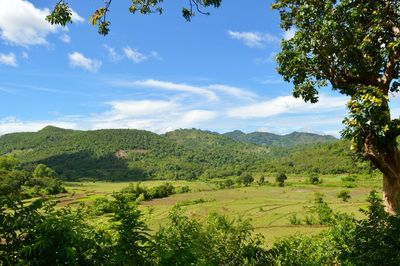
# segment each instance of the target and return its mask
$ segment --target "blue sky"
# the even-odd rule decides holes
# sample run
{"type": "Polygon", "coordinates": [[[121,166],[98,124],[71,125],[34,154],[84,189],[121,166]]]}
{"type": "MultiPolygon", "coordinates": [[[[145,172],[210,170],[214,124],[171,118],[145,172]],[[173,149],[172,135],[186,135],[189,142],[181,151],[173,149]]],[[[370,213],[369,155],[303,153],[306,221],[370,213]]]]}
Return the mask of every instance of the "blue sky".
{"type": "Polygon", "coordinates": [[[145,129],[160,133],[180,128],[195,128],[223,132],[239,129],[246,132],[265,131],[283,134],[295,131],[305,131],[337,135],[342,127],[341,121],[346,114],[345,104],[348,99],[327,89],[320,91],[321,102],[313,106],[291,96],[291,84],[285,83],[276,72],[275,56],[279,49],[281,38],[289,38],[293,32],[283,32],[279,27],[279,18],[277,12],[270,9],[272,1],[253,1],[247,6],[241,1],[224,1],[220,9],[210,10],[211,16],[196,15],[189,24],[180,16],[180,9],[187,1],[164,1],[164,15],[132,15],[127,10],[130,1],[113,1],[109,17],[112,23],[110,34],[104,37],[97,34],[97,28],[88,24],[89,14],[102,2],[74,0],[68,1],[74,10],[73,23],[64,28],[49,25],[44,19],[56,0],[0,0],[0,105],[0,134],[21,131],[36,131],[48,124],[76,129],[125,128],[145,129]]]}

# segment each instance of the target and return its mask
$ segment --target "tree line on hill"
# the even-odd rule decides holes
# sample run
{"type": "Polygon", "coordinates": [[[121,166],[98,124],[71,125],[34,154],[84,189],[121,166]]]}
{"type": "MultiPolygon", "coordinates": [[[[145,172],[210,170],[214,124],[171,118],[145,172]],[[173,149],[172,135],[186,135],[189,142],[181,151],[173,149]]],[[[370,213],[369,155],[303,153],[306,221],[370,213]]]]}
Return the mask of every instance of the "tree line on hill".
{"type": "Polygon", "coordinates": [[[9,154],[21,160],[26,167],[41,163],[51,167],[62,178],[68,180],[96,179],[109,180],[179,179],[184,180],[219,178],[238,176],[245,172],[253,174],[266,173],[276,174],[281,172],[297,174],[306,174],[312,172],[323,174],[367,173],[372,170],[367,163],[359,162],[355,163],[352,152],[348,150],[349,143],[345,141],[337,141],[320,144],[299,145],[292,147],[283,147],[259,145],[234,140],[225,136],[210,132],[197,130],[177,130],[161,136],[147,131],[114,129],[110,130],[82,131],[66,130],[53,127],[47,127],[36,133],[19,133],[11,134],[0,137],[0,154],[9,154]]]}

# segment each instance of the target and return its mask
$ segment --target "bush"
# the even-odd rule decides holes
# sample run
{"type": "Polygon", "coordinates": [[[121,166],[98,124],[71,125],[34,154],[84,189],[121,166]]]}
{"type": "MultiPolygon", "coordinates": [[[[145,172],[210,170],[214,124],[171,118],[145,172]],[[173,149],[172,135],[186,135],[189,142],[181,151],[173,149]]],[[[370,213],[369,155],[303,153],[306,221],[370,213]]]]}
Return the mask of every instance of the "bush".
{"type": "Polygon", "coordinates": [[[139,183],[135,185],[131,184],[127,187],[121,190],[121,194],[122,193],[128,194],[132,201],[134,201],[140,197],[143,199],[139,201],[145,200],[149,200],[159,198],[169,197],[171,195],[175,194],[175,190],[174,186],[169,183],[166,183],[149,189],[143,186],[139,183]]]}
{"type": "Polygon", "coordinates": [[[145,200],[150,199],[163,198],[168,197],[171,195],[175,194],[175,190],[174,186],[169,183],[165,183],[161,185],[151,188],[148,192],[148,198],[145,200]]]}
{"type": "Polygon", "coordinates": [[[351,200],[350,191],[346,190],[344,190],[340,191],[337,195],[337,197],[343,200],[343,202],[347,202],[350,198],[351,200]]]}
{"type": "Polygon", "coordinates": [[[306,223],[309,224],[314,224],[327,225],[333,222],[334,220],[333,212],[332,210],[325,201],[324,199],[324,195],[320,193],[315,193],[313,206],[308,208],[308,213],[310,214],[306,219],[306,223]]]}
{"type": "Polygon", "coordinates": [[[180,187],[179,193],[187,193],[191,191],[189,187],[190,186],[185,185],[185,186],[180,187]]]}
{"type": "Polygon", "coordinates": [[[223,189],[232,188],[234,185],[235,184],[232,179],[225,179],[222,181],[217,182],[217,185],[219,189],[223,189]]]}
{"type": "Polygon", "coordinates": [[[343,177],[341,178],[342,182],[354,182],[356,181],[356,177],[354,175],[350,175],[350,176],[343,177]]]}
{"type": "Polygon", "coordinates": [[[206,221],[201,223],[196,220],[184,216],[179,208],[175,208],[170,214],[170,222],[167,226],[162,227],[155,237],[155,254],[157,254],[157,265],[261,265],[265,260],[265,252],[262,246],[262,239],[259,237],[251,238],[252,228],[249,221],[236,220],[238,221],[229,220],[225,217],[214,213],[209,216],[206,221]]]}
{"type": "Polygon", "coordinates": [[[310,184],[316,185],[317,184],[321,183],[319,177],[317,173],[314,172],[310,174],[308,179],[310,184]]]}
{"type": "Polygon", "coordinates": [[[254,180],[254,179],[249,173],[245,172],[241,174],[238,179],[238,183],[241,184],[246,185],[244,186],[249,186],[254,180]]]}
{"type": "Polygon", "coordinates": [[[104,197],[100,198],[97,198],[94,203],[90,208],[91,211],[94,215],[98,216],[109,213],[113,213],[115,210],[115,204],[111,201],[108,199],[104,197]]]}
{"type": "Polygon", "coordinates": [[[400,216],[398,215],[393,216],[386,213],[381,199],[378,195],[376,191],[372,191],[368,197],[369,205],[368,209],[361,211],[368,217],[357,222],[356,227],[350,239],[346,243],[348,248],[342,250],[340,258],[342,262],[349,262],[353,265],[400,265],[400,239],[399,235],[400,229],[400,216]]]}

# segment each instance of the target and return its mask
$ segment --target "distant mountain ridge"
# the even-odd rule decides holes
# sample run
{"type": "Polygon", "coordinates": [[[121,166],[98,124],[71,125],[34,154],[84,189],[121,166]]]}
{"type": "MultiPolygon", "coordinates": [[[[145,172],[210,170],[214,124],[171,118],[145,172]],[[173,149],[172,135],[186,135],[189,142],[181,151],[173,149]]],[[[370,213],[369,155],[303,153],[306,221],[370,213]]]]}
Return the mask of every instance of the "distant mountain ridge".
{"type": "Polygon", "coordinates": [[[321,135],[312,133],[298,132],[293,132],[289,134],[285,135],[281,135],[265,132],[259,132],[245,133],[239,130],[234,131],[225,133],[223,135],[229,138],[239,141],[243,142],[247,142],[259,145],[267,146],[288,147],[293,147],[299,145],[303,145],[323,143],[327,143],[337,141],[339,140],[333,136],[329,135],[321,135]]]}

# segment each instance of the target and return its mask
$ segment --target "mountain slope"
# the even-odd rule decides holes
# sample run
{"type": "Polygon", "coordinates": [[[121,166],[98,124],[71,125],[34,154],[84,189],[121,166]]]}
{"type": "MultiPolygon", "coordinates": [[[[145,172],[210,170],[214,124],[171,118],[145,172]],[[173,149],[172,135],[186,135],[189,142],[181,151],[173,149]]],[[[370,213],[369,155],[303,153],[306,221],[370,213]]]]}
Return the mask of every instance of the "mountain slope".
{"type": "MultiPolygon", "coordinates": [[[[85,131],[66,130],[54,127],[47,127],[37,132],[29,133],[17,133],[0,136],[0,155],[8,154],[14,155],[22,161],[26,168],[32,167],[36,164],[43,163],[51,167],[63,178],[69,180],[85,179],[120,180],[171,179],[223,178],[233,176],[237,176],[244,172],[256,174],[284,172],[289,173],[306,173],[312,170],[325,174],[330,173],[356,173],[368,169],[363,165],[355,165],[352,161],[347,142],[340,141],[308,145],[297,145],[290,148],[286,147],[258,145],[251,143],[235,140],[225,135],[201,130],[177,130],[161,135],[142,130],[122,129],[116,129],[85,131]]],[[[303,133],[298,134],[294,133],[290,137],[298,142],[305,142],[303,133]]],[[[250,135],[239,132],[234,132],[237,136],[250,135]]]]}
{"type": "Polygon", "coordinates": [[[223,134],[225,136],[238,141],[253,143],[255,144],[268,146],[289,147],[293,147],[299,145],[303,145],[321,143],[325,143],[337,141],[335,137],[327,135],[320,135],[311,133],[295,132],[285,135],[279,135],[271,133],[263,132],[254,132],[246,134],[240,131],[234,131],[223,134]]]}

